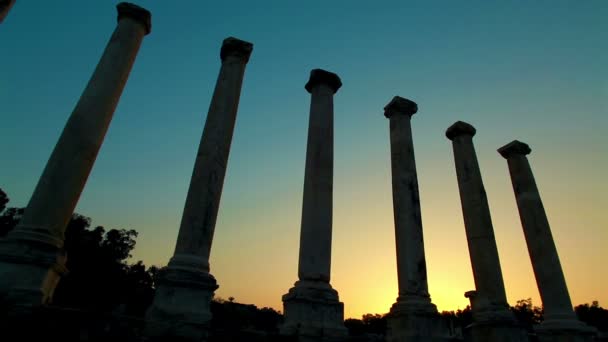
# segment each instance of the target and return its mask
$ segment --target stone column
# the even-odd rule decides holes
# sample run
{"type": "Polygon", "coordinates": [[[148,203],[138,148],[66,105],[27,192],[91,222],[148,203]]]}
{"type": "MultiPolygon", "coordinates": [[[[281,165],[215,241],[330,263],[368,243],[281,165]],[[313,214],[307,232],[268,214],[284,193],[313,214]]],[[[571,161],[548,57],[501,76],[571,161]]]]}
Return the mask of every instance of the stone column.
{"type": "Polygon", "coordinates": [[[517,325],[514,315],[509,309],[491,218],[489,207],[472,138],[476,132],[475,128],[466,122],[458,121],[447,129],[446,136],[452,141],[455,164],[470,257],[476,289],[475,294],[468,292],[473,311],[474,323],[471,327],[475,341],[524,341],[523,331],[517,325]]]}
{"type": "Polygon", "coordinates": [[[13,5],[14,5],[15,1],[16,0],[0,0],[0,23],[2,23],[13,5]]]}
{"type": "Polygon", "coordinates": [[[384,114],[390,121],[391,168],[397,263],[399,296],[391,308],[388,321],[389,329],[387,340],[391,342],[404,341],[440,341],[449,337],[447,332],[441,324],[436,307],[432,302],[428,291],[428,287],[418,184],[411,125],[411,116],[417,112],[418,108],[416,103],[396,95],[384,109],[384,114]]]}
{"type": "Polygon", "coordinates": [[[214,292],[218,287],[215,279],[209,272],[209,258],[233,134],[245,69],[253,48],[253,44],[230,37],[224,40],[220,54],[222,63],[197,154],[180,226],[175,252],[166,269],[162,271],[153,304],[148,312],[147,334],[151,336],[170,335],[194,340],[205,339],[208,321],[211,317],[209,306],[214,292]]]}
{"type": "Polygon", "coordinates": [[[49,302],[60,276],[65,272],[65,256],[63,250],[64,232],[86,182],[104,138],[144,36],[151,31],[151,13],[140,7],[126,3],[121,3],[117,5],[118,15],[118,24],[92,76],[69,119],[49,159],[19,224],[0,244],[0,292],[9,302],[34,305],[49,302]]]}
{"type": "Polygon", "coordinates": [[[544,308],[544,321],[538,328],[537,332],[541,341],[579,341],[590,340],[594,330],[578,320],[574,312],[557,251],[539,192],[527,157],[531,150],[527,144],[516,140],[498,149],[498,151],[507,161],[522,225],[537,284],[544,308]]]}
{"type": "Polygon", "coordinates": [[[338,292],[330,286],[332,223],[333,159],[333,97],[342,84],[340,79],[336,74],[320,69],[313,69],[305,88],[311,95],[311,99],[302,211],[298,275],[299,279],[287,294],[283,296],[285,320],[282,330],[282,334],[306,336],[312,338],[319,338],[323,336],[346,336],[346,330],[343,324],[343,303],[339,302],[338,292]]]}

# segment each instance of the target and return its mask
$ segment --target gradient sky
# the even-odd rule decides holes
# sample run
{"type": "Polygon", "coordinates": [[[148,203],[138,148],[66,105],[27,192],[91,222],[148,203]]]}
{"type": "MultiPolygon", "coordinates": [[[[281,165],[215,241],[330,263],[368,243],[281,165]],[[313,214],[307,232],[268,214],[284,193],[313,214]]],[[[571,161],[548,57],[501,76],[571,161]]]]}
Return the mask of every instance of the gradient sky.
{"type": "MultiPolygon", "coordinates": [[[[412,119],[422,210],[430,294],[440,310],[464,308],[469,302],[462,294],[474,288],[450,143],[443,133],[456,120],[468,121],[479,130],[474,139],[491,209],[509,303],[529,297],[541,305],[526,247],[506,163],[495,149],[517,138],[533,148],[529,158],[539,186],[574,304],[596,301],[608,306],[608,215],[608,153],[608,47],[608,1],[538,1],[524,2],[451,1],[389,2],[361,1],[140,1],[153,15],[152,32],[144,41],[96,163],[76,210],[106,228],[130,228],[140,232],[132,261],[142,260],[147,264],[165,265],[172,254],[197,148],[220,64],[219,51],[222,39],[231,35],[255,43],[246,73],[211,256],[211,270],[219,282],[218,296],[282,310],[281,297],[296,281],[303,180],[310,96],[303,88],[313,67],[337,72],[344,84],[335,97],[335,148],[332,282],[345,306],[345,317],[387,312],[397,296],[397,286],[392,205],[388,122],[382,110],[395,94],[417,101],[420,110],[412,119]]],[[[92,73],[116,24],[115,1],[18,1],[0,27],[0,185],[11,198],[10,206],[25,206],[66,121],[92,73]]]]}

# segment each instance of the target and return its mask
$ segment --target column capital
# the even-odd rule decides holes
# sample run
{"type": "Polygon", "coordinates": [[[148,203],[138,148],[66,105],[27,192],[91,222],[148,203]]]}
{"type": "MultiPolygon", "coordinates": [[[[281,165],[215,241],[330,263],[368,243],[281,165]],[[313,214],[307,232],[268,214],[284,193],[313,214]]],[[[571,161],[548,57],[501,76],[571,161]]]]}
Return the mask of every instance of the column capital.
{"type": "Polygon", "coordinates": [[[222,45],[220,53],[221,60],[225,61],[227,57],[232,56],[241,59],[247,64],[253,49],[253,44],[233,37],[229,37],[224,39],[222,45]]]}
{"type": "Polygon", "coordinates": [[[448,139],[452,140],[457,137],[463,135],[474,136],[476,133],[476,129],[471,125],[465,122],[461,121],[458,121],[452,125],[447,129],[445,134],[448,139]]]}
{"type": "Polygon", "coordinates": [[[531,151],[530,147],[526,144],[517,140],[515,140],[507,144],[497,150],[500,155],[507,159],[514,155],[528,155],[531,151]]]}
{"type": "Polygon", "coordinates": [[[342,85],[341,80],[337,74],[321,69],[313,69],[310,73],[310,77],[308,82],[306,83],[305,88],[310,94],[313,88],[320,84],[324,84],[330,87],[335,94],[342,85]]]}
{"type": "Polygon", "coordinates": [[[146,35],[151,32],[151,13],[147,10],[141,7],[131,3],[125,2],[120,2],[116,7],[118,12],[118,16],[117,20],[119,21],[124,18],[129,18],[133,19],[143,25],[145,29],[146,35]]]}
{"type": "Polygon", "coordinates": [[[399,96],[395,96],[384,108],[384,113],[385,117],[390,118],[395,115],[407,115],[410,117],[417,112],[418,108],[417,104],[410,100],[403,98],[399,96]]]}

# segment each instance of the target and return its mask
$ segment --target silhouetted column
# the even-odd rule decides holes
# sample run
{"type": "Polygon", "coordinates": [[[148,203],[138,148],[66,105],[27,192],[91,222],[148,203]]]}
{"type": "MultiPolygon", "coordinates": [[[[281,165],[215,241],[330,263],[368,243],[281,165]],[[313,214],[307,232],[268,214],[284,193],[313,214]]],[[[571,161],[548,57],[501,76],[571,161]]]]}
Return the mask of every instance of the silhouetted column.
{"type": "Polygon", "coordinates": [[[281,331],[285,334],[295,334],[308,336],[312,338],[323,336],[342,336],[346,334],[343,322],[343,304],[339,302],[338,293],[329,285],[330,277],[332,230],[333,160],[333,97],[342,84],[340,79],[336,74],[320,69],[313,69],[305,88],[311,95],[310,115],[306,159],[300,241],[298,280],[288,294],[283,296],[285,321],[281,331]]]}
{"type": "Polygon", "coordinates": [[[245,69],[253,48],[251,43],[230,37],[223,41],[220,54],[222,63],[197,154],[180,226],[175,252],[168,265],[161,275],[153,304],[148,313],[148,319],[152,322],[147,329],[149,335],[161,335],[169,333],[173,335],[196,340],[203,338],[206,333],[206,325],[211,317],[209,307],[214,291],[218,287],[215,279],[209,272],[209,258],[233,134],[245,69]]]}
{"type": "Polygon", "coordinates": [[[50,157],[18,226],[9,234],[0,251],[4,263],[0,266],[0,288],[3,292],[9,290],[22,299],[15,299],[15,302],[44,303],[49,301],[60,276],[64,271],[64,258],[61,251],[63,244],[65,230],[92,168],[127,80],[143,38],[151,29],[151,13],[140,7],[126,3],[121,3],[117,5],[118,15],[118,24],[92,76],[69,119],[50,157]],[[22,260],[23,266],[15,266],[14,260],[22,260]],[[24,276],[15,276],[23,272],[24,276]]]}
{"type": "Polygon", "coordinates": [[[441,319],[437,312],[437,308],[431,301],[428,288],[420,202],[411,125],[411,116],[417,112],[418,108],[416,103],[396,95],[384,109],[384,114],[390,121],[390,131],[392,188],[396,246],[399,296],[391,308],[387,321],[388,325],[387,342],[428,342],[451,341],[455,334],[448,328],[449,323],[441,319]]]}
{"type": "Polygon", "coordinates": [[[15,0],[0,0],[0,23],[2,23],[15,2],[15,0]]]}
{"type": "Polygon", "coordinates": [[[531,150],[527,144],[516,140],[498,149],[498,151],[507,161],[522,225],[537,284],[544,308],[544,320],[538,331],[539,335],[547,341],[578,341],[581,334],[591,334],[594,329],[590,329],[576,318],[556,248],[542,201],[527,157],[531,150]],[[573,339],[563,339],[569,336],[573,339]]]}
{"type": "Polygon", "coordinates": [[[311,77],[305,88],[311,95],[310,116],[305,170],[299,256],[299,269],[298,274],[300,280],[308,280],[330,282],[332,231],[333,162],[333,95],[342,86],[338,75],[318,69],[311,72],[311,77]]]}
{"type": "Polygon", "coordinates": [[[476,132],[475,128],[467,123],[458,121],[447,129],[446,135],[452,142],[456,170],[469,251],[477,293],[476,298],[477,306],[480,311],[508,311],[507,300],[491,218],[489,207],[472,139],[476,132]]]}
{"type": "Polygon", "coordinates": [[[476,289],[465,294],[471,301],[474,319],[476,326],[478,336],[476,340],[485,341],[502,341],[509,342],[518,340],[513,334],[521,336],[521,331],[515,327],[515,316],[509,311],[500,263],[488,202],[472,138],[476,132],[475,128],[466,122],[458,121],[447,129],[446,136],[452,141],[455,164],[470,257],[476,289]]]}
{"type": "Polygon", "coordinates": [[[391,311],[417,311],[436,312],[436,307],[431,302],[428,287],[419,194],[411,125],[411,116],[417,112],[417,104],[407,99],[395,96],[392,100],[384,109],[384,114],[390,121],[390,138],[393,204],[396,244],[399,296],[391,311]]]}

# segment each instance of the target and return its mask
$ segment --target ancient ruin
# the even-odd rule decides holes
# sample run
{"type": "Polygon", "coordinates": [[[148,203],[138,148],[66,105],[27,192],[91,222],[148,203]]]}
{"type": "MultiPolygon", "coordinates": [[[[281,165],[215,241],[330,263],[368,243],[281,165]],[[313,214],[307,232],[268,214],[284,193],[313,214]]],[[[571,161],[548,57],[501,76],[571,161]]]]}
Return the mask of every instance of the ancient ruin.
{"type": "Polygon", "coordinates": [[[54,149],[18,226],[4,239],[0,240],[0,298],[10,303],[31,306],[49,303],[52,299],[53,292],[60,278],[66,271],[63,247],[65,228],[70,219],[93,166],[143,39],[151,31],[151,15],[146,9],[127,3],[117,4],[118,24],[91,78],[70,117],[54,149]]]}
{"type": "Polygon", "coordinates": [[[296,335],[315,340],[334,339],[347,336],[347,331],[343,324],[343,304],[339,300],[338,293],[330,284],[332,225],[333,177],[333,97],[342,84],[340,79],[336,74],[320,69],[313,69],[310,74],[310,78],[305,88],[311,95],[311,99],[302,212],[298,272],[299,279],[283,298],[285,321],[280,331],[287,335],[296,335]]]}
{"type": "MultiPolygon", "coordinates": [[[[544,308],[544,321],[533,336],[528,336],[517,323],[509,307],[487,198],[473,142],[477,129],[460,120],[447,129],[446,135],[452,144],[468,247],[476,290],[468,292],[473,312],[473,322],[464,336],[440,316],[429,295],[417,171],[414,153],[411,118],[419,109],[415,102],[396,95],[384,108],[384,116],[389,119],[390,155],[398,283],[398,296],[388,315],[387,342],[509,341],[574,342],[593,341],[596,331],[578,320],[574,312],[546,214],[527,157],[531,151],[528,145],[516,140],[498,149],[508,164],[524,234],[544,308]]],[[[54,289],[66,272],[64,248],[65,230],[96,159],[143,39],[151,31],[151,13],[145,9],[129,3],[117,4],[118,23],[92,76],[63,130],[18,226],[0,241],[0,305],[26,323],[32,313],[52,302],[54,289]]],[[[159,274],[155,295],[138,336],[144,341],[159,340],[207,341],[209,337],[210,303],[218,284],[210,269],[209,261],[246,66],[253,49],[252,43],[230,37],[223,41],[220,52],[221,66],[196,157],[173,256],[159,274]]],[[[331,274],[334,144],[334,96],[343,84],[337,74],[321,69],[313,69],[305,88],[311,95],[299,248],[298,279],[283,297],[284,321],[276,338],[285,341],[345,341],[349,338],[344,323],[344,305],[330,282],[331,274]]],[[[0,23],[5,17],[15,0],[0,1],[0,23]]]]}
{"type": "Polygon", "coordinates": [[[543,204],[527,157],[531,150],[527,144],[516,140],[498,149],[499,154],[504,157],[507,161],[522,225],[538,288],[544,308],[544,320],[537,330],[540,342],[567,341],[591,341],[595,333],[595,329],[589,327],[578,320],[574,312],[564,276],[543,204]]]}
{"type": "Polygon", "coordinates": [[[462,121],[458,121],[447,129],[446,135],[452,142],[457,176],[467,239],[476,290],[467,294],[471,302],[474,323],[470,328],[473,341],[525,341],[526,337],[522,328],[518,326],[514,315],[509,309],[499,258],[486,192],[483,183],[472,138],[476,133],[476,129],[471,125],[462,121]]]}
{"type": "Polygon", "coordinates": [[[179,231],[175,252],[168,265],[160,275],[154,301],[148,312],[147,334],[153,336],[175,336],[197,340],[206,337],[207,325],[211,317],[209,306],[214,292],[218,287],[215,278],[210,274],[209,258],[228,160],[245,68],[253,48],[253,44],[231,37],[224,40],[220,53],[222,63],[197,154],[179,231]]]}

